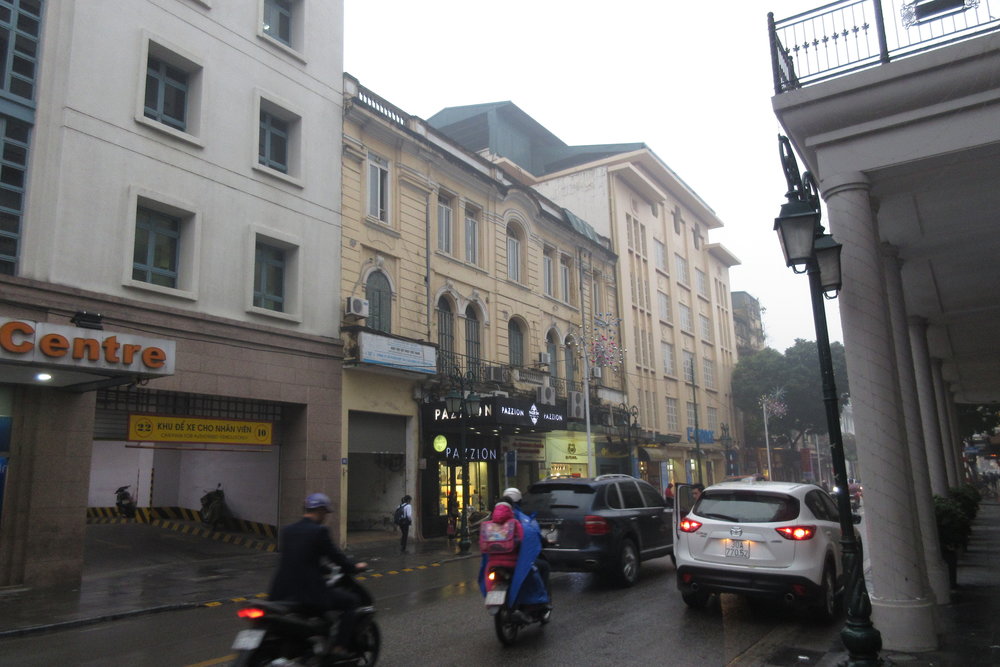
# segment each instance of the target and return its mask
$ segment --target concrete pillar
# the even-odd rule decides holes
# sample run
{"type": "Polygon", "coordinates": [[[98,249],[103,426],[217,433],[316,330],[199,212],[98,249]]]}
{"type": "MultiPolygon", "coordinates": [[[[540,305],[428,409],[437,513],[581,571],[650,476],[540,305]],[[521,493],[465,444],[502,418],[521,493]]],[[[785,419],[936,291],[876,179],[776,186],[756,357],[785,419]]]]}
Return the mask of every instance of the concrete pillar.
{"type": "Polygon", "coordinates": [[[870,186],[866,175],[855,172],[831,175],[820,183],[831,221],[833,235],[843,245],[842,260],[843,288],[839,298],[859,455],[864,474],[867,532],[866,555],[870,556],[872,620],[882,635],[885,649],[909,652],[936,650],[938,643],[934,620],[934,597],[926,583],[922,542],[914,539],[919,527],[912,508],[913,494],[890,318],[886,295],[879,236],[869,195],[870,186]]]}
{"type": "Polygon", "coordinates": [[[0,586],[20,585],[37,588],[77,586],[82,575],[86,517],[94,426],[96,392],[74,393],[26,386],[17,386],[14,392],[9,468],[0,538],[0,586]]]}
{"type": "Polygon", "coordinates": [[[932,491],[934,495],[947,496],[951,476],[948,470],[947,459],[941,439],[941,431],[935,399],[935,392],[927,341],[927,325],[925,319],[913,317],[909,319],[910,338],[917,393],[920,405],[920,414],[932,491]]]}
{"type": "Polygon", "coordinates": [[[884,271],[887,297],[894,342],[911,475],[913,479],[913,505],[916,509],[924,557],[924,565],[929,586],[938,604],[947,604],[951,597],[948,571],[940,553],[936,520],[926,453],[921,425],[919,404],[914,369],[900,268],[901,264],[897,249],[883,243],[884,271]]]}

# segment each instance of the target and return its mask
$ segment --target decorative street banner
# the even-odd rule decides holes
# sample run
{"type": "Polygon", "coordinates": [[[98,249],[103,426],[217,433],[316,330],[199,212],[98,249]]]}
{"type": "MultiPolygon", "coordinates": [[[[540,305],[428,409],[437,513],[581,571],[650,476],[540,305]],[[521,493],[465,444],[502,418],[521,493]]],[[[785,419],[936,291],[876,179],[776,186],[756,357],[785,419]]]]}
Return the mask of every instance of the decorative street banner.
{"type": "Polygon", "coordinates": [[[183,443],[202,443],[248,445],[273,445],[273,422],[260,422],[241,420],[208,419],[142,414],[130,414],[128,422],[128,440],[136,442],[183,443]]]}

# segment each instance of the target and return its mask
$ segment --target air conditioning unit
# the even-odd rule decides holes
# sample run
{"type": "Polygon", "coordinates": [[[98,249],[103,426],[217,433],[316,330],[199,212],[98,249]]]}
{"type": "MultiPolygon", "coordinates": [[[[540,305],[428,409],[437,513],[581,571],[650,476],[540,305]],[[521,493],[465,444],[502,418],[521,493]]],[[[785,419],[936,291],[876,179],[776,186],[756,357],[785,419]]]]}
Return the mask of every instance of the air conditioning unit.
{"type": "Polygon", "coordinates": [[[597,379],[602,379],[602,369],[599,365],[591,368],[591,377],[597,379]]]}
{"type": "Polygon", "coordinates": [[[536,402],[545,405],[555,405],[556,397],[556,392],[554,387],[548,386],[541,386],[536,388],[536,402]]]}
{"type": "Polygon", "coordinates": [[[487,369],[488,379],[491,381],[504,383],[509,381],[509,372],[507,368],[502,366],[492,366],[487,369]]]}
{"type": "Polygon", "coordinates": [[[583,392],[569,392],[568,401],[568,418],[573,419],[584,419],[585,412],[584,397],[583,392]]]}
{"type": "Polygon", "coordinates": [[[356,297],[348,297],[346,301],[345,311],[345,315],[360,318],[366,318],[369,314],[369,304],[368,300],[363,299],[356,297]]]}
{"type": "Polygon", "coordinates": [[[539,352],[539,359],[538,363],[541,364],[547,365],[551,363],[551,357],[549,353],[545,352],[539,352]]]}

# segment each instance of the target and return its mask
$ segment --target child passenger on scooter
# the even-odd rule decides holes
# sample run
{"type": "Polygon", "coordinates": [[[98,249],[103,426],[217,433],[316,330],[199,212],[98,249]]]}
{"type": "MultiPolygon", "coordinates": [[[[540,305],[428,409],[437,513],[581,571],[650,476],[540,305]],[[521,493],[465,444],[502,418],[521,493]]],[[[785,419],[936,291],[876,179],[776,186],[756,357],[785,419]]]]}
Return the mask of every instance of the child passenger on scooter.
{"type": "MultiPolygon", "coordinates": [[[[523,537],[524,528],[516,517],[510,503],[501,501],[497,503],[490,518],[489,522],[505,528],[507,527],[508,522],[512,522],[513,530],[513,548],[506,551],[502,550],[495,551],[487,549],[487,568],[495,567],[502,567],[514,569],[517,563],[519,550],[523,537]]],[[[489,530],[485,521],[480,530],[489,530]]]]}

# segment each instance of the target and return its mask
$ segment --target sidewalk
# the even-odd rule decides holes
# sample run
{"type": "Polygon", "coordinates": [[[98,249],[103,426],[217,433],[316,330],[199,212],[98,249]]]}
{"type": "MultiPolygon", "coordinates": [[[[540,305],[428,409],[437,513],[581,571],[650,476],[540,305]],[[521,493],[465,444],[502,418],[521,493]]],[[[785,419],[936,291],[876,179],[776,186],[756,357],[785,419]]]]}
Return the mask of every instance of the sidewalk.
{"type": "MultiPolygon", "coordinates": [[[[976,666],[1000,665],[1000,503],[995,499],[984,499],[973,525],[973,531],[968,550],[960,557],[958,571],[958,588],[953,591],[950,603],[939,608],[941,630],[939,650],[933,652],[912,654],[883,650],[880,655],[885,664],[912,667],[976,666]]],[[[772,633],[745,655],[730,665],[752,665],[756,667],[778,667],[807,664],[828,667],[844,664],[848,657],[839,636],[843,622],[832,624],[825,633],[817,628],[803,627],[772,633]]]]}
{"type": "MultiPolygon", "coordinates": [[[[214,540],[140,523],[87,526],[84,575],[79,587],[46,589],[0,588],[0,641],[4,638],[101,622],[125,617],[200,606],[266,592],[278,560],[279,554],[244,547],[222,539],[214,540]]],[[[366,576],[385,576],[402,570],[479,555],[477,548],[462,556],[444,539],[410,541],[407,554],[400,554],[398,533],[373,531],[368,534],[351,534],[345,550],[355,560],[368,562],[370,569],[366,576]]]]}

